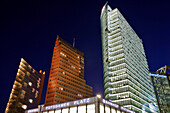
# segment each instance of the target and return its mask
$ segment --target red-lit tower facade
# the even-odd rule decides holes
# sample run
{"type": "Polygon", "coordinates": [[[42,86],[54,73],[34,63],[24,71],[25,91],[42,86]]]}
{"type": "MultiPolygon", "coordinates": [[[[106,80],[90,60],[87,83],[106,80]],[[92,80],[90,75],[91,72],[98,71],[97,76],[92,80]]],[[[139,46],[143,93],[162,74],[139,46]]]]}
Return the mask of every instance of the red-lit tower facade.
{"type": "Polygon", "coordinates": [[[46,94],[45,105],[51,105],[64,102],[71,101],[83,98],[90,97],[93,95],[93,90],[91,86],[86,85],[86,81],[84,79],[84,53],[83,53],[68,43],[66,42],[58,36],[57,37],[57,38],[54,49],[53,54],[50,72],[48,83],[47,91],[46,94]]]}

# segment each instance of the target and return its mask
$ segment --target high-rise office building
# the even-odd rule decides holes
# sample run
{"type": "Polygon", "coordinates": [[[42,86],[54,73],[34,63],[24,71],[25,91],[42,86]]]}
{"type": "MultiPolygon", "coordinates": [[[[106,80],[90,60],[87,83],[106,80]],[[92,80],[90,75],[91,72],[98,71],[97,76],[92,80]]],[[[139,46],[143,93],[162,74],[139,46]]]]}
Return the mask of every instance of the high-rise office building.
{"type": "Polygon", "coordinates": [[[167,73],[167,69],[169,68],[170,70],[170,66],[165,66],[161,68],[156,72],[150,72],[151,81],[152,81],[156,97],[158,104],[159,109],[161,113],[170,113],[170,73],[167,73]]]}
{"type": "Polygon", "coordinates": [[[34,69],[22,58],[21,60],[14,84],[9,98],[5,112],[6,113],[24,113],[25,110],[37,107],[40,103],[42,90],[43,89],[43,85],[45,74],[45,72],[41,72],[43,71],[41,69],[39,73],[34,69]]]}
{"type": "Polygon", "coordinates": [[[54,49],[53,54],[50,72],[48,83],[47,91],[46,93],[45,106],[47,105],[51,105],[65,102],[79,99],[83,98],[90,97],[93,95],[92,87],[86,85],[86,81],[84,79],[84,53],[83,53],[68,43],[66,42],[58,36],[57,37],[57,38],[54,49]]]}
{"type": "Polygon", "coordinates": [[[140,113],[145,111],[146,112],[156,112],[155,103],[156,99],[155,98],[154,92],[150,79],[148,72],[148,66],[143,46],[142,41],[131,27],[117,8],[113,10],[112,10],[110,6],[106,3],[103,7],[101,13],[101,27],[102,43],[103,65],[104,81],[105,97],[106,99],[123,106],[138,112],[140,113]]]}

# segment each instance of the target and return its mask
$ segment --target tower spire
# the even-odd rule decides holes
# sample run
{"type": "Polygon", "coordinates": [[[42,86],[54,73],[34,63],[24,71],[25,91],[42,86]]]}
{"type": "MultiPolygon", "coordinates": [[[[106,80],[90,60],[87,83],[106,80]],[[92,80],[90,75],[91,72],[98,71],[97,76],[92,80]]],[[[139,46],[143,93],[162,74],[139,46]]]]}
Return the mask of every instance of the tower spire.
{"type": "Polygon", "coordinates": [[[73,39],[73,47],[75,47],[75,36],[73,39]]]}

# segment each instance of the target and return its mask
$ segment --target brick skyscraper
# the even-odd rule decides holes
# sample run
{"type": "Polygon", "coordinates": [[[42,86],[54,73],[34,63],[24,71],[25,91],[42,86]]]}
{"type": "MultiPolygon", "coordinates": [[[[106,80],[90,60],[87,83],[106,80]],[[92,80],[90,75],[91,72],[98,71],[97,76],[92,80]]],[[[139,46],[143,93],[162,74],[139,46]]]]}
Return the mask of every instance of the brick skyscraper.
{"type": "Polygon", "coordinates": [[[91,97],[93,93],[92,89],[93,88],[87,85],[86,86],[86,81],[84,79],[84,53],[83,53],[66,42],[62,39],[57,36],[57,38],[54,49],[53,54],[50,72],[48,83],[47,91],[46,94],[45,105],[51,105],[64,102],[75,100],[88,97],[91,97]]]}

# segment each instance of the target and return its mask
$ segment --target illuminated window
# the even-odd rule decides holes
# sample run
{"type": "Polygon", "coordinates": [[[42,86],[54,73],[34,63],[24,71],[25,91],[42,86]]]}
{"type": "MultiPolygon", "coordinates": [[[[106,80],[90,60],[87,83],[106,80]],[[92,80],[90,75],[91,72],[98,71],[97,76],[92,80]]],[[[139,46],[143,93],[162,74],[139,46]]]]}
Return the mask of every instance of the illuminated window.
{"type": "Polygon", "coordinates": [[[57,110],[55,110],[55,113],[61,113],[61,109],[57,110]]]}
{"type": "Polygon", "coordinates": [[[22,105],[23,110],[24,109],[27,109],[27,105],[22,105]]]}
{"type": "Polygon", "coordinates": [[[100,104],[100,113],[104,113],[104,105],[102,104],[100,104]]]}
{"type": "Polygon", "coordinates": [[[117,110],[117,113],[121,113],[120,110],[117,110]]]}
{"type": "Polygon", "coordinates": [[[95,104],[89,104],[91,105],[87,105],[87,113],[95,113],[95,104]]]}
{"type": "Polygon", "coordinates": [[[70,113],[76,113],[77,111],[77,107],[71,107],[70,109],[70,113]]]}
{"type": "Polygon", "coordinates": [[[40,86],[40,82],[37,82],[37,88],[41,87],[40,86]]]}
{"type": "Polygon", "coordinates": [[[38,91],[36,91],[35,96],[36,99],[38,96],[38,91]]]}
{"type": "Polygon", "coordinates": [[[21,90],[20,93],[24,95],[25,95],[26,92],[23,90],[21,90]]]}
{"type": "Polygon", "coordinates": [[[20,98],[23,99],[24,99],[25,95],[24,97],[24,94],[20,94],[20,98]]]}
{"type": "Polygon", "coordinates": [[[77,95],[80,97],[82,97],[82,95],[80,94],[77,95]]]}
{"type": "Polygon", "coordinates": [[[64,108],[66,109],[62,109],[62,113],[68,113],[68,108],[64,108]]]}
{"type": "Polygon", "coordinates": [[[36,89],[32,88],[32,92],[35,92],[35,90],[36,89]]]}
{"type": "Polygon", "coordinates": [[[33,103],[33,99],[29,99],[29,102],[32,103],[33,103]]]}
{"type": "Polygon", "coordinates": [[[78,106],[78,113],[86,113],[86,106],[85,105],[83,106],[78,106]]]}
{"type": "Polygon", "coordinates": [[[74,65],[73,67],[72,65],[71,67],[75,69],[74,65]]]}
{"type": "Polygon", "coordinates": [[[111,108],[111,113],[116,113],[116,110],[113,108],[111,108]]]}
{"type": "Polygon", "coordinates": [[[28,82],[29,86],[32,86],[32,82],[28,82]]]}
{"type": "Polygon", "coordinates": [[[65,57],[67,56],[63,53],[61,51],[60,54],[64,56],[65,57]]]}
{"type": "Polygon", "coordinates": [[[54,113],[54,109],[53,111],[49,111],[48,113],[54,113]]]}
{"type": "Polygon", "coordinates": [[[24,87],[27,87],[27,83],[24,82],[24,87]]]}
{"type": "Polygon", "coordinates": [[[105,113],[110,113],[110,107],[109,106],[105,106],[105,113]]]}
{"type": "Polygon", "coordinates": [[[61,87],[58,88],[61,90],[63,90],[63,88],[61,87]]]}
{"type": "Polygon", "coordinates": [[[35,72],[34,68],[32,72],[35,73],[35,72]]]}

